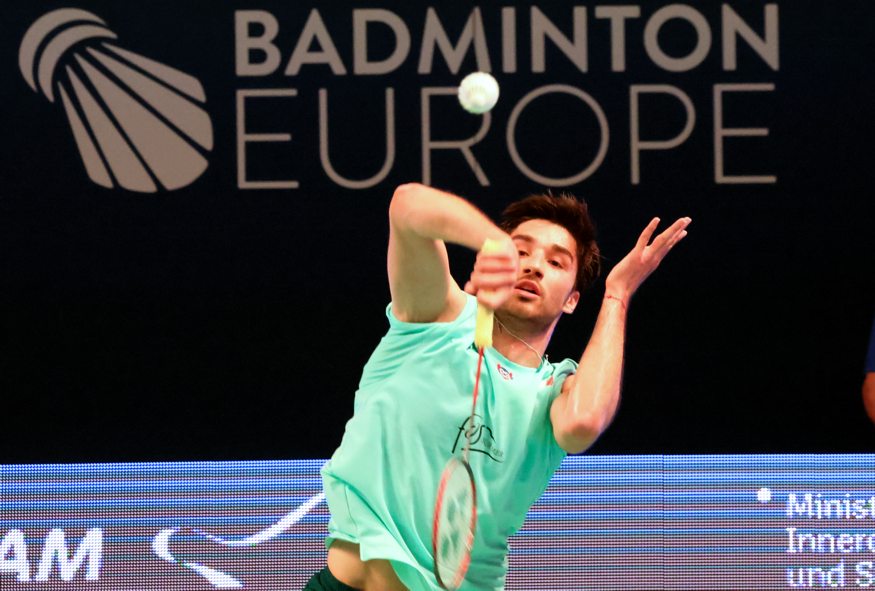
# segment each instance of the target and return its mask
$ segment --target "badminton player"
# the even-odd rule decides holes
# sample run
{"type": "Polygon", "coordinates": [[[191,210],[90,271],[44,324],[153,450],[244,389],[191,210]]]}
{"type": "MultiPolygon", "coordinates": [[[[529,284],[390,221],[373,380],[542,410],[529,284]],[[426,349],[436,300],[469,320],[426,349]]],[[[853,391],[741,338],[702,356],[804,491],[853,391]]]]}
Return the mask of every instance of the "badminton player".
{"type": "Polygon", "coordinates": [[[470,462],[477,488],[478,518],[470,565],[461,590],[503,590],[507,567],[508,538],[520,528],[531,505],[540,497],[565,455],[585,451],[611,422],[619,401],[627,311],[633,293],[686,232],[690,219],[682,217],[656,236],[657,218],[643,230],[634,249],[609,272],[597,322],[580,360],[548,361],[545,351],[559,318],[575,310],[582,293],[598,277],[600,257],[586,203],[569,196],[538,195],[510,204],[498,226],[463,198],[418,184],[404,184],[395,191],[389,210],[390,233],[387,260],[391,302],[386,311],[389,328],[365,366],[342,442],[321,473],[330,513],[327,568],[313,576],[306,591],[431,591],[440,589],[433,571],[431,537],[435,495],[443,466],[471,437],[470,462]],[[471,421],[471,396],[477,353],[472,342],[477,301],[495,311],[493,346],[485,352],[477,409],[471,421]],[[476,262],[463,290],[450,275],[446,243],[453,243],[478,251],[476,262]],[[497,252],[479,253],[488,238],[501,244],[497,252]]]}

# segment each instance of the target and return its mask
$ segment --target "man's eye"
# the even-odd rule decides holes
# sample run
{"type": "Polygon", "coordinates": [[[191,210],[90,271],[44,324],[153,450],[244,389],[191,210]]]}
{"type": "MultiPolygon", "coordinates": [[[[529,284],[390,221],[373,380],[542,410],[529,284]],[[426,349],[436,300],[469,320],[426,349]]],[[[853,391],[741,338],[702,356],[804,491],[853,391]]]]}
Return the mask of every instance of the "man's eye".
{"type": "Polygon", "coordinates": [[[527,256],[528,253],[522,250],[519,250],[518,253],[519,256],[527,256]]]}

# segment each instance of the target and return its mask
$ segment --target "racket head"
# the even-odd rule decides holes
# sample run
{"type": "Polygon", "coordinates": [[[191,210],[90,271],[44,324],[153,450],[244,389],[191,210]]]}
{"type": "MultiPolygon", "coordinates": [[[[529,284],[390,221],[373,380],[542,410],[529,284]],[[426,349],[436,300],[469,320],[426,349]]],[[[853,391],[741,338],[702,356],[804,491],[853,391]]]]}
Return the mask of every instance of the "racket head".
{"type": "Polygon", "coordinates": [[[435,507],[432,539],[434,562],[434,571],[438,584],[444,589],[454,591],[460,587],[470,564],[471,553],[476,526],[476,489],[472,472],[468,463],[454,456],[448,462],[442,474],[438,489],[435,507]]]}

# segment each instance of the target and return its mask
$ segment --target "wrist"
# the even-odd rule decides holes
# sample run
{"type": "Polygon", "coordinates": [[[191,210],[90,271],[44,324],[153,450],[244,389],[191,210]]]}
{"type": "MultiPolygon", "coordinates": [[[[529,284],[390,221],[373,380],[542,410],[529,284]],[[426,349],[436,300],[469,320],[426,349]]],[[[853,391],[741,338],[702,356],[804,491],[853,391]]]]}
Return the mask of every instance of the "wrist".
{"type": "Polygon", "coordinates": [[[623,297],[617,292],[609,292],[611,291],[605,293],[604,298],[604,302],[613,302],[618,304],[624,311],[628,311],[628,297],[623,297]]]}

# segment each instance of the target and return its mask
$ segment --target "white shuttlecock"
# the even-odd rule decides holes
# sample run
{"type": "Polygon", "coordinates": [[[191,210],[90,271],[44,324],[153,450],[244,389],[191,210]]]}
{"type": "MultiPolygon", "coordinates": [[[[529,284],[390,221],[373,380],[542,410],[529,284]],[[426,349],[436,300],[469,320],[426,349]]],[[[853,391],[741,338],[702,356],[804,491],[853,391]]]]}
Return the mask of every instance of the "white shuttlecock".
{"type": "Polygon", "coordinates": [[[499,87],[497,81],[490,74],[483,72],[476,72],[468,75],[462,80],[458,90],[458,98],[461,105],[468,112],[474,114],[482,114],[487,112],[495,106],[499,97],[499,87]]]}
{"type": "Polygon", "coordinates": [[[88,175],[95,184],[110,188],[117,185],[132,191],[149,193],[158,191],[158,185],[169,191],[189,185],[207,169],[208,162],[203,154],[213,149],[213,131],[209,116],[201,106],[206,100],[202,85],[193,76],[106,42],[117,37],[98,16],[84,10],[67,8],[52,11],[37,19],[24,35],[19,52],[19,65],[23,76],[32,90],[41,92],[51,103],[60,98],[88,175]]]}

